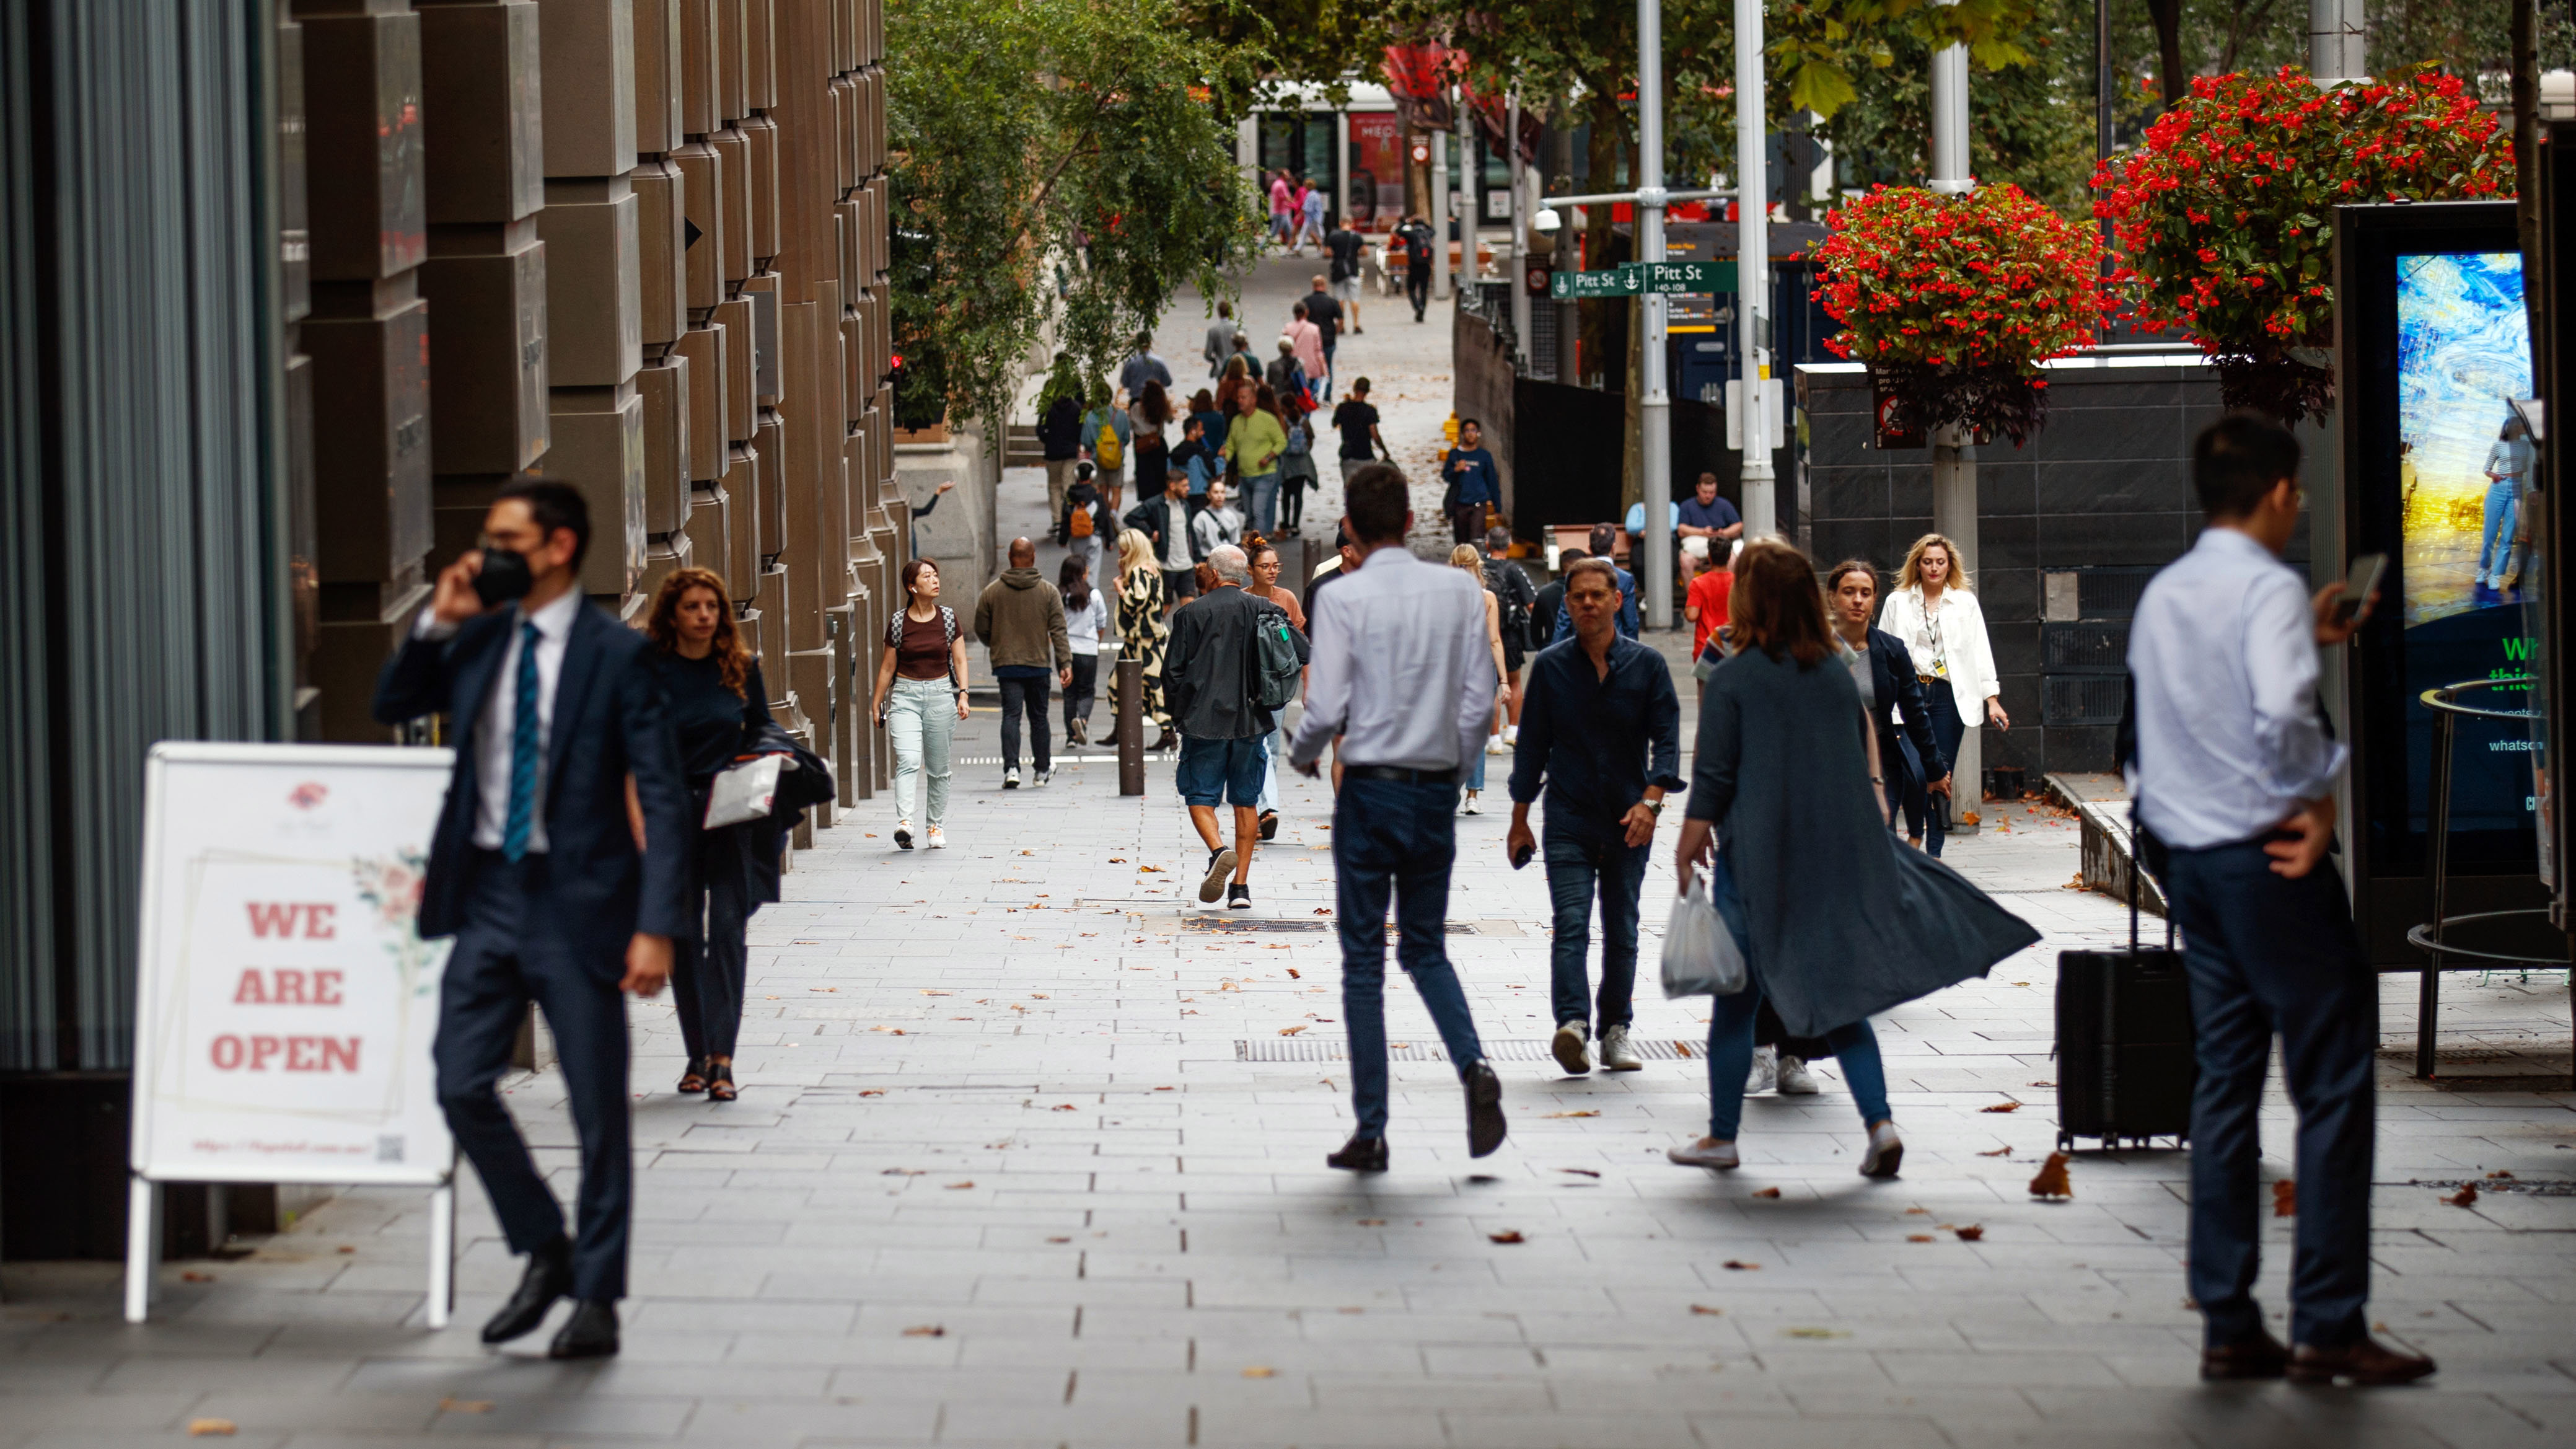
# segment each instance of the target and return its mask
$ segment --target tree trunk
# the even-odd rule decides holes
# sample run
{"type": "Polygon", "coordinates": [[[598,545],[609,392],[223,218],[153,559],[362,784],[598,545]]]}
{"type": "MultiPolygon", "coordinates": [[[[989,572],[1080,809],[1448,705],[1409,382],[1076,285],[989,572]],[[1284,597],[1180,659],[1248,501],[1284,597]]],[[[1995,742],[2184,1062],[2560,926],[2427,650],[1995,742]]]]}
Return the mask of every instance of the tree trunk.
{"type": "Polygon", "coordinates": [[[2182,0],[2146,0],[2157,36],[2162,108],[2170,110],[2188,94],[2188,74],[2183,63],[2180,30],[2182,0]]]}

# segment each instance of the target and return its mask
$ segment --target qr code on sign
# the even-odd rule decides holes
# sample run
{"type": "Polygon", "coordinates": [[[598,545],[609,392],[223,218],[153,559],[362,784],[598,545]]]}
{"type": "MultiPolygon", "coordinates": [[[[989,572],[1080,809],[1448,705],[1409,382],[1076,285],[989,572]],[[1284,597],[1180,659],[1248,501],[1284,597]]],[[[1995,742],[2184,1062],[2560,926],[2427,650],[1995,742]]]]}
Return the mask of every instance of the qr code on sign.
{"type": "Polygon", "coordinates": [[[399,1134],[379,1135],[376,1146],[376,1161],[398,1163],[404,1160],[405,1137],[399,1134]]]}

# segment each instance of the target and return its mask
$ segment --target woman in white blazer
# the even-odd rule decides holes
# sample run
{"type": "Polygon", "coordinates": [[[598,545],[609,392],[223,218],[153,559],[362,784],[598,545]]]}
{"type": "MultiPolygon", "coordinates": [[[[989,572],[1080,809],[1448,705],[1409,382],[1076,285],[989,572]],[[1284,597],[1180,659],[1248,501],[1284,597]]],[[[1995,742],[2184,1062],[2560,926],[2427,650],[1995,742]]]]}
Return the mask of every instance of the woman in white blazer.
{"type": "MultiPolygon", "coordinates": [[[[1905,557],[1896,585],[1883,604],[1879,626],[1906,644],[1932,716],[1930,721],[1945,755],[1955,761],[1966,727],[1984,722],[2009,730],[2009,719],[1998,697],[1999,684],[1984,620],[1967,572],[1957,565],[1958,551],[1949,539],[1936,533],[1920,537],[1905,557]]],[[[1945,837],[1937,811],[1927,841],[1929,854],[1940,855],[1945,837]]]]}

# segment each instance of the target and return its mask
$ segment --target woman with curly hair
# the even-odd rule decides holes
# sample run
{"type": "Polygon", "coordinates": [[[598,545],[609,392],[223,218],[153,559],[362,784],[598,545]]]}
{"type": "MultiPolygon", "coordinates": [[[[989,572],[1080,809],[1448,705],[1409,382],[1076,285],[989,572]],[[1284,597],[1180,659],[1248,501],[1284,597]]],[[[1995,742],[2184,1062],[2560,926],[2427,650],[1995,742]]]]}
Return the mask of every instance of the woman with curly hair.
{"type": "MultiPolygon", "coordinates": [[[[690,568],[675,571],[662,583],[648,617],[647,633],[653,641],[696,819],[703,819],[715,777],[740,757],[767,752],[764,736],[772,729],[768,697],[758,664],[740,640],[725,579],[709,570],[690,568]]],[[[774,842],[776,822],[760,819],[698,832],[692,878],[698,936],[674,942],[672,986],[689,1065],[676,1087],[683,1093],[705,1092],[713,1102],[737,1099],[732,1063],[740,1023],[747,962],[746,923],[766,894],[753,881],[753,863],[766,842],[774,842]]]]}
{"type": "Polygon", "coordinates": [[[1164,695],[1163,669],[1168,641],[1163,573],[1150,540],[1142,531],[1131,527],[1120,534],[1118,549],[1120,574],[1116,604],[1116,616],[1123,657],[1139,660],[1143,671],[1142,705],[1145,716],[1159,728],[1159,736],[1150,748],[1159,751],[1171,748],[1175,738],[1164,695]]]}

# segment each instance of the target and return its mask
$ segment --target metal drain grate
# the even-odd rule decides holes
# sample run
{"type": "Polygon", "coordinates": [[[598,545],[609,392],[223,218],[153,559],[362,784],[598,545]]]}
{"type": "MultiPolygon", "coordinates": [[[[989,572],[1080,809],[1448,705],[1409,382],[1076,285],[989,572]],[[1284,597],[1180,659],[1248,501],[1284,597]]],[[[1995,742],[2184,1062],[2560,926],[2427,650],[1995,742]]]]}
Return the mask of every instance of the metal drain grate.
{"type": "MultiPolygon", "coordinates": [[[[1273,1040],[1236,1040],[1237,1062],[1324,1062],[1347,1060],[1347,1039],[1336,1036],[1319,1038],[1285,1038],[1273,1040]]],[[[1488,1059],[1507,1061],[1543,1061],[1552,1059],[1548,1041],[1533,1038],[1484,1042],[1488,1059]]],[[[1630,1044],[1641,1059],[1666,1061],[1702,1058],[1703,1052],[1700,1044],[1678,1041],[1637,1039],[1630,1044]]],[[[1388,1056],[1393,1061],[1424,1062],[1447,1060],[1444,1048],[1436,1042],[1389,1042],[1388,1056]]]]}

